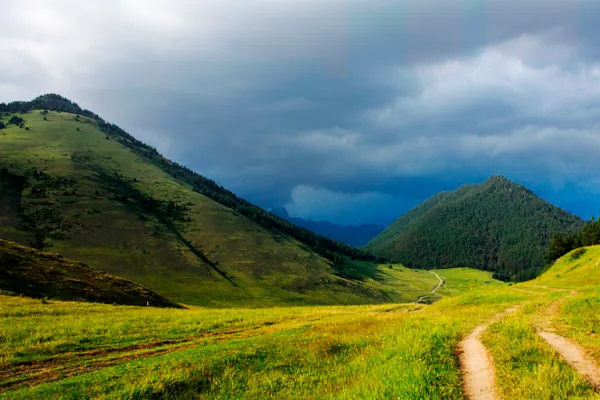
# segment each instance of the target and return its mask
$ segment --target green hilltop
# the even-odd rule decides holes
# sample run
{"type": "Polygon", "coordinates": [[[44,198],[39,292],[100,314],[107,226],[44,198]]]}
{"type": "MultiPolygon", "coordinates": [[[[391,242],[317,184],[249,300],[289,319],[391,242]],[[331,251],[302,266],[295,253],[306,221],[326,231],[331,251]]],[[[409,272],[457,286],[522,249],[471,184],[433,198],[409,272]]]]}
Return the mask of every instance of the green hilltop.
{"type": "Polygon", "coordinates": [[[548,203],[523,186],[515,183],[501,176],[494,176],[479,185],[465,185],[453,191],[439,193],[405,214],[363,248],[394,261],[401,261],[409,267],[438,268],[471,267],[495,272],[495,277],[505,280],[518,281],[535,278],[544,268],[544,258],[553,235],[575,232],[585,225],[580,218],[548,203]]]}

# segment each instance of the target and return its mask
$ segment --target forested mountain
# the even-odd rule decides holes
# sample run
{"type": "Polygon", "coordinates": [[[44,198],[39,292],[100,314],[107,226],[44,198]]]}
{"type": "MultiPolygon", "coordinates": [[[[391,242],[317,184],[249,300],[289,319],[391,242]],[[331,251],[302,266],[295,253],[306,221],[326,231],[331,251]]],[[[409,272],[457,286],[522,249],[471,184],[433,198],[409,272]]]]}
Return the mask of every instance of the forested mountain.
{"type": "Polygon", "coordinates": [[[520,281],[532,278],[542,270],[545,256],[552,236],[558,233],[566,234],[575,232],[585,224],[581,219],[546,202],[524,187],[501,176],[493,176],[481,184],[464,186],[454,191],[437,194],[401,217],[364,248],[376,254],[412,267],[435,268],[461,267],[466,266],[495,272],[495,277],[506,280],[520,281]]]}
{"type": "Polygon", "coordinates": [[[288,214],[286,209],[275,209],[270,212],[298,226],[309,230],[320,235],[345,244],[358,247],[366,244],[372,239],[382,232],[384,228],[375,224],[349,225],[341,225],[326,221],[314,221],[296,217],[292,217],[288,214]]]}
{"type": "Polygon", "coordinates": [[[58,95],[44,95],[32,101],[0,104],[0,119],[4,126],[0,131],[0,209],[0,238],[32,246],[40,250],[50,249],[99,269],[134,281],[172,300],[189,304],[210,305],[339,304],[390,301],[395,295],[382,290],[377,281],[376,258],[363,251],[315,234],[280,218],[242,199],[213,181],[161,156],[158,152],[97,115],[58,95]]]}

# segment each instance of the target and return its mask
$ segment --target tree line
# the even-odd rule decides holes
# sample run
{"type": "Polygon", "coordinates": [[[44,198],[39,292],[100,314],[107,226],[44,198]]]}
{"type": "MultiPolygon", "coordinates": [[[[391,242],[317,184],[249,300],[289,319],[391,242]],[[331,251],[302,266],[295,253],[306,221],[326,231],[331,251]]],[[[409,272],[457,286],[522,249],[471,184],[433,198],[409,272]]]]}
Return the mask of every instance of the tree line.
{"type": "Polygon", "coordinates": [[[600,219],[597,220],[593,217],[582,229],[575,233],[566,235],[562,234],[557,234],[552,237],[551,241],[545,260],[548,265],[552,264],[559,258],[575,249],[588,246],[596,245],[600,244],[600,219]]]}

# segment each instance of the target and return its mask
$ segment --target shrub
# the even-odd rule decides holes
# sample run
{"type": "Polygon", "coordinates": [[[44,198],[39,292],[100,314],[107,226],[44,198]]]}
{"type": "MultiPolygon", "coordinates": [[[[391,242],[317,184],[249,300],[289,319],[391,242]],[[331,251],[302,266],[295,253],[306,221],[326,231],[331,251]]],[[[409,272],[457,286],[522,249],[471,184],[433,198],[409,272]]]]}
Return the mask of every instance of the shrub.
{"type": "Polygon", "coordinates": [[[13,116],[9,119],[8,124],[21,125],[26,121],[22,118],[15,115],[16,116],[13,116]]]}
{"type": "Polygon", "coordinates": [[[581,248],[574,250],[571,254],[571,258],[572,260],[576,260],[580,258],[582,255],[586,253],[587,249],[585,248],[581,248]]]}

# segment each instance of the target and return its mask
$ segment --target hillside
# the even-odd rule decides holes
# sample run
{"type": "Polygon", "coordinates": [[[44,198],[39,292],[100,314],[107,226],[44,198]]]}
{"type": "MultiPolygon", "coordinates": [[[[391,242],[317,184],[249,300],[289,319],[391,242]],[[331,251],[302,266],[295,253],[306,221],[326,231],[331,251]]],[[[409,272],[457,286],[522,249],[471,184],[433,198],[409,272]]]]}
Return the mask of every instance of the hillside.
{"type": "Polygon", "coordinates": [[[590,288],[597,289],[600,284],[600,246],[589,246],[576,249],[566,254],[554,262],[547,271],[542,274],[535,280],[524,283],[524,285],[545,285],[573,289],[579,289],[590,288]]]}
{"type": "Polygon", "coordinates": [[[151,291],[131,282],[88,267],[84,264],[69,260],[60,256],[41,252],[10,242],[0,240],[0,292],[10,292],[36,298],[43,298],[47,297],[52,299],[88,301],[111,304],[163,307],[181,307],[151,291]]]}
{"type": "Polygon", "coordinates": [[[372,239],[382,232],[383,228],[375,224],[349,225],[341,225],[326,221],[314,221],[296,217],[292,217],[288,214],[286,209],[277,209],[270,212],[298,226],[309,230],[323,236],[348,245],[357,247],[365,245],[372,239]]]}
{"type": "Polygon", "coordinates": [[[44,95],[31,102],[0,104],[0,119],[7,126],[0,130],[0,205],[5,212],[0,217],[0,238],[59,253],[104,271],[132,280],[174,301],[190,304],[213,306],[295,304],[356,304],[386,302],[403,295],[383,289],[374,257],[359,250],[312,233],[247,202],[213,182],[163,157],[156,151],[96,115],[57,95],[44,95]]]}
{"type": "Polygon", "coordinates": [[[441,193],[429,199],[402,216],[368,244],[364,247],[375,254],[409,266],[433,268],[471,267],[495,272],[495,277],[505,280],[519,281],[533,278],[542,270],[547,249],[553,234],[575,232],[583,226],[583,220],[546,202],[524,187],[500,176],[493,176],[481,184],[464,186],[454,191],[441,193]]]}

